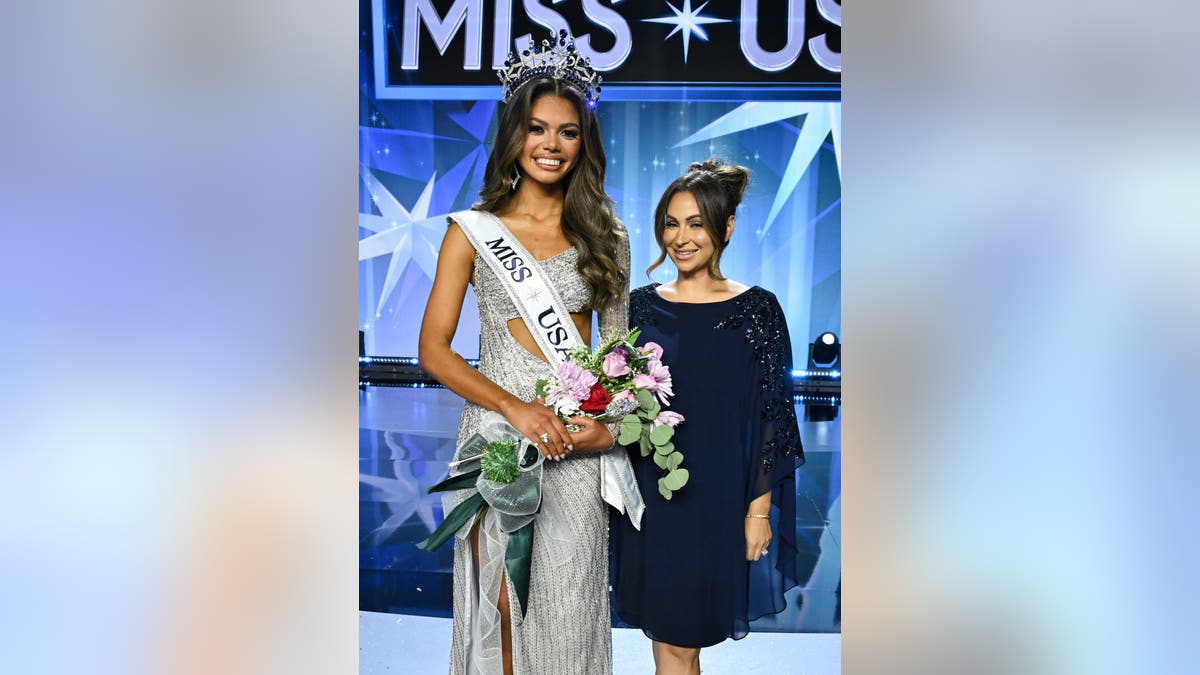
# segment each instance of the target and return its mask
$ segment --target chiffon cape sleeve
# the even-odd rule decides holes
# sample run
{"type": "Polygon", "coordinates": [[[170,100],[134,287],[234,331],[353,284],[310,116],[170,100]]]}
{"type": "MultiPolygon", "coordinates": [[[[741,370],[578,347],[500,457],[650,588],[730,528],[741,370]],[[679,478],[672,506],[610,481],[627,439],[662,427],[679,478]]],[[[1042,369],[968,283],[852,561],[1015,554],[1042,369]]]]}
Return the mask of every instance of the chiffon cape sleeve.
{"type": "Polygon", "coordinates": [[[747,425],[746,464],[748,468],[745,489],[745,505],[766,492],[771,492],[770,520],[773,537],[767,555],[749,566],[749,586],[746,602],[746,615],[749,620],[780,611],[785,607],[784,592],[798,584],[797,555],[795,471],[804,461],[793,395],[791,341],[783,311],[774,295],[765,291],[760,306],[751,314],[746,337],[754,349],[755,363],[754,387],[750,418],[747,425]]]}

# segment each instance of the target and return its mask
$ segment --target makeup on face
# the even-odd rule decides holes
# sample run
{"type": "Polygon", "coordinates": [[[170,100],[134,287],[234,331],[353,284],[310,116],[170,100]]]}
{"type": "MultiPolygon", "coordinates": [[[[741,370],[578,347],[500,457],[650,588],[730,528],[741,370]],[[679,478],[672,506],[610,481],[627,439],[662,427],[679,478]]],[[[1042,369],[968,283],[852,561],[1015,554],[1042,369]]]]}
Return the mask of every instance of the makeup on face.
{"type": "Polygon", "coordinates": [[[716,251],[716,246],[704,226],[698,203],[692,193],[680,191],[674,194],[668,204],[662,238],[667,253],[681,274],[706,268],[716,251]]]}
{"type": "Polygon", "coordinates": [[[519,163],[522,173],[540,183],[551,184],[560,181],[575,166],[582,148],[582,131],[578,114],[570,101],[559,96],[547,95],[535,100],[532,106],[528,129],[519,163]]]}

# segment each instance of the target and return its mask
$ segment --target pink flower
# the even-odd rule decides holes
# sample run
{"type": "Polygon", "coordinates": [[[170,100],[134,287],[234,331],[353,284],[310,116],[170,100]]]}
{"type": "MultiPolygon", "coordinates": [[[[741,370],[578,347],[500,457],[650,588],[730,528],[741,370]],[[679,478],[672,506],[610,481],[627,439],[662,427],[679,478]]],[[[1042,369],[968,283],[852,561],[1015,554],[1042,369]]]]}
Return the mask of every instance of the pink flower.
{"type": "Polygon", "coordinates": [[[653,421],[651,429],[661,426],[666,426],[675,427],[685,419],[681,414],[667,410],[662,410],[653,421]]]}
{"type": "Polygon", "coordinates": [[[653,354],[653,359],[656,361],[661,359],[663,354],[663,350],[661,346],[654,342],[648,342],[639,349],[642,354],[653,354]]]}
{"type": "Polygon", "coordinates": [[[639,389],[647,389],[652,392],[658,391],[658,382],[650,375],[644,374],[640,374],[634,377],[632,384],[639,389]]]}
{"type": "Polygon", "coordinates": [[[631,390],[624,390],[613,396],[613,401],[630,400],[636,400],[636,397],[631,390]]]}
{"type": "Polygon", "coordinates": [[[624,376],[631,372],[623,353],[619,353],[615,350],[604,357],[602,365],[602,370],[607,377],[614,378],[624,376]]]}

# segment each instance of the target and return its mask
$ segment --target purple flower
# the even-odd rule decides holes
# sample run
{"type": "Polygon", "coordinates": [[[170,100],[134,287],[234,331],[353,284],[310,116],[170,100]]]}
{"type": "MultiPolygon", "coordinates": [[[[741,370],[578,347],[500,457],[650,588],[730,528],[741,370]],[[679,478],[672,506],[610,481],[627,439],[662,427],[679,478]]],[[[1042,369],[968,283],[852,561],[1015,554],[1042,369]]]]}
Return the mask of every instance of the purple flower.
{"type": "Polygon", "coordinates": [[[630,369],[627,364],[625,355],[614,350],[604,357],[602,365],[602,370],[607,377],[614,378],[620,377],[631,373],[630,369]]]}
{"type": "Polygon", "coordinates": [[[579,401],[571,396],[567,390],[557,384],[549,388],[545,400],[546,405],[550,406],[557,413],[572,414],[579,411],[579,401]]]}
{"type": "Polygon", "coordinates": [[[557,366],[556,373],[562,388],[572,399],[579,402],[587,400],[593,385],[597,384],[598,380],[597,376],[576,364],[569,361],[564,361],[557,366]]]}
{"type": "Polygon", "coordinates": [[[668,403],[667,398],[673,396],[672,381],[669,368],[658,361],[652,361],[648,363],[649,369],[649,376],[655,381],[656,385],[654,388],[650,388],[652,392],[656,393],[661,403],[665,405],[668,403]]]}
{"type": "Polygon", "coordinates": [[[653,421],[651,429],[661,426],[666,426],[675,427],[685,419],[681,414],[667,410],[662,410],[653,421]]]}

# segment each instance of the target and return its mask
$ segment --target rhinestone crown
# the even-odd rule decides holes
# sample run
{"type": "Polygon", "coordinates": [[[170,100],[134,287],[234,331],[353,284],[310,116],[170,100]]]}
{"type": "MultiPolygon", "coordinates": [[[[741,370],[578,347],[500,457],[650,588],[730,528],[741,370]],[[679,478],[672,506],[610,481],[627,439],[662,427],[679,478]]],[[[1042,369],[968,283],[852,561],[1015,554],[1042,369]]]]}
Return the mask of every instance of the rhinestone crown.
{"type": "Polygon", "coordinates": [[[566,81],[579,90],[583,95],[589,108],[594,108],[599,98],[602,78],[590,65],[590,59],[577,52],[573,38],[565,30],[561,30],[556,40],[546,39],[521,52],[519,57],[510,52],[504,67],[496,71],[503,87],[503,98],[507,101],[518,88],[527,81],[542,77],[548,77],[566,81]]]}

